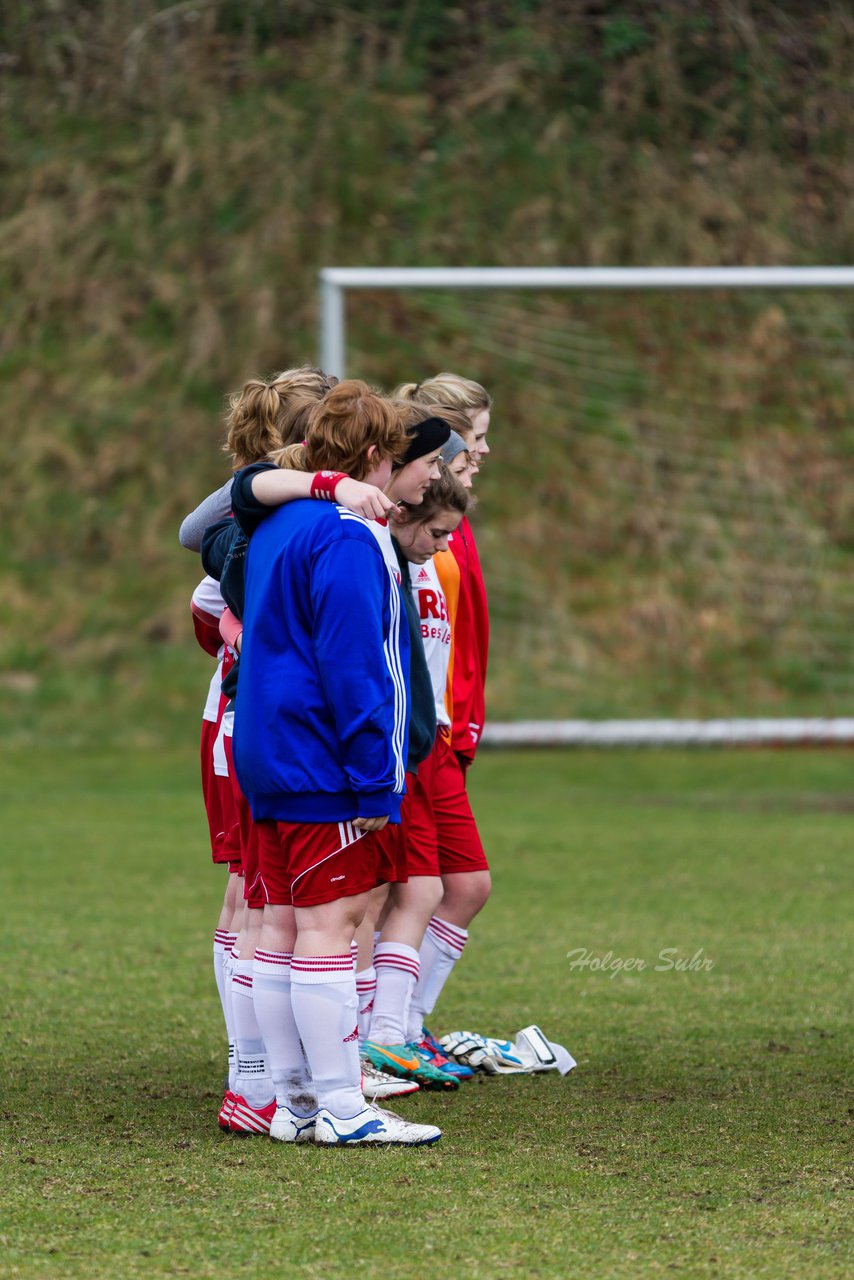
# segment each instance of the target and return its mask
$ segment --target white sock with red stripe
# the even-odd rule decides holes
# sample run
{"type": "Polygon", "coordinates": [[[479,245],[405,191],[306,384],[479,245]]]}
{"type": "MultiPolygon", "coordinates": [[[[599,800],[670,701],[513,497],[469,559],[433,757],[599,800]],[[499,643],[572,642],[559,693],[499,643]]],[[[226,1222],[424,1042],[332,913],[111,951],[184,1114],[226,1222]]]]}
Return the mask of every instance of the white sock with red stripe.
{"type": "Polygon", "coordinates": [[[234,938],[229,932],[218,928],[215,931],[213,945],[213,965],[216,984],[223,1011],[225,1018],[225,1000],[224,989],[225,979],[224,970],[226,950],[230,951],[234,938]]]}
{"type": "Polygon", "coordinates": [[[368,1038],[375,1043],[386,1045],[399,1045],[405,1043],[409,1004],[419,976],[419,953],[413,948],[405,944],[390,942],[381,942],[375,947],[374,962],[376,973],[376,991],[368,1038]]]}
{"type": "Polygon", "coordinates": [[[420,975],[411,999],[407,1028],[409,1041],[420,1042],[424,1020],[433,1010],[441,992],[455,964],[461,956],[468,937],[468,931],[433,916],[428,924],[420,950],[420,975]]]}
{"type": "Polygon", "coordinates": [[[275,1093],[264,1044],[256,1015],[253,997],[253,961],[238,960],[234,961],[231,985],[231,995],[237,1058],[237,1077],[234,1091],[243,1097],[250,1106],[259,1109],[269,1105],[275,1093]]]}
{"type": "Polygon", "coordinates": [[[335,1117],[348,1118],[357,1114],[365,1105],[361,1089],[361,1072],[358,1045],[356,981],[350,951],[343,955],[307,957],[294,955],[291,967],[291,996],[294,1015],[310,1068],[320,1107],[328,1109],[335,1117]]]}
{"type": "Polygon", "coordinates": [[[291,998],[291,954],[256,950],[253,971],[253,986],[256,1016],[267,1050],[271,1074],[278,1106],[287,1106],[298,1116],[312,1115],[317,1109],[316,1095],[294,1017],[291,998]]]}
{"type": "Polygon", "coordinates": [[[225,947],[223,962],[223,1007],[228,1038],[228,1087],[232,1092],[236,1092],[237,1062],[237,1053],[235,1037],[232,995],[232,977],[235,958],[233,948],[237,938],[237,934],[229,934],[230,944],[225,947]]]}
{"type": "Polygon", "coordinates": [[[213,945],[213,965],[215,979],[223,1013],[228,1041],[230,1045],[232,1040],[230,994],[227,998],[226,987],[226,962],[237,936],[228,931],[219,928],[215,930],[213,945]]]}
{"type": "Polygon", "coordinates": [[[360,1043],[367,1039],[377,983],[376,967],[372,966],[356,973],[356,984],[358,1005],[357,1016],[360,1043]]]}

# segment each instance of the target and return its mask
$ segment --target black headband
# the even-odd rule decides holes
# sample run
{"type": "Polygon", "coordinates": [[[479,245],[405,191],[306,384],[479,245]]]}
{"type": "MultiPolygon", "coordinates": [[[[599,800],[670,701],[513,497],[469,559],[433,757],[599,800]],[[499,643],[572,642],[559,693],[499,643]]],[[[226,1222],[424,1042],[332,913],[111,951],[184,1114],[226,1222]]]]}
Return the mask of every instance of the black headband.
{"type": "Polygon", "coordinates": [[[444,446],[449,439],[451,432],[450,425],[443,419],[437,416],[428,418],[416,424],[409,429],[410,438],[407,449],[397,465],[401,467],[444,446]]]}

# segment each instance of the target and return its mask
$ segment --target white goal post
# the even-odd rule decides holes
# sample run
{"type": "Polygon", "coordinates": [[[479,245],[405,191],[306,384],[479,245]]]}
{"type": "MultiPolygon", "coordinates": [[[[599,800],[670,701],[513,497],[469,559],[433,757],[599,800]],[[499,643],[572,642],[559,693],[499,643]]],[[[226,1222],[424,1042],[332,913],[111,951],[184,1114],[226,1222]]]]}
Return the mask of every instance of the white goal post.
{"type": "MultiPolygon", "coordinates": [[[[353,290],[522,290],[560,291],[729,290],[834,290],[854,288],[854,266],[807,267],[489,268],[397,268],[327,267],[320,271],[320,366],[341,378],[347,374],[346,295],[353,290]]],[[[553,745],[600,746],[781,745],[854,743],[854,718],[764,718],[758,719],[678,720],[588,720],[522,721],[487,724],[483,741],[493,745],[522,746],[553,745]]]]}

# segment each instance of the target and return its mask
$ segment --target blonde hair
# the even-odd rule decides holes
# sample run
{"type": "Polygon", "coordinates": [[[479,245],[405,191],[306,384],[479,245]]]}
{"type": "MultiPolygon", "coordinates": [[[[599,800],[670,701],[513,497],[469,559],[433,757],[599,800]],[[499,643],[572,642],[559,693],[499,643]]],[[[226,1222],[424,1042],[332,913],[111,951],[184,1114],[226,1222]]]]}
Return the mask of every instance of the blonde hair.
{"type": "Polygon", "coordinates": [[[429,405],[432,413],[447,422],[451,429],[461,436],[469,449],[474,443],[474,427],[469,413],[460,407],[439,403],[429,405]]]}
{"type": "Polygon", "coordinates": [[[268,382],[257,379],[249,380],[241,390],[230,397],[228,414],[226,419],[227,435],[224,450],[231,454],[234,469],[262,460],[275,451],[304,438],[309,414],[314,406],[338,381],[317,368],[306,365],[275,374],[268,382]]]}
{"type": "Polygon", "coordinates": [[[411,433],[421,423],[441,415],[436,413],[432,405],[420,402],[410,401],[395,395],[391,398],[391,402],[395,407],[406,429],[411,433]]]}
{"type": "Polygon", "coordinates": [[[314,404],[308,416],[304,445],[291,445],[272,454],[272,460],[282,468],[306,471],[329,470],[345,472],[353,479],[362,480],[371,468],[373,462],[366,457],[369,448],[375,447],[377,460],[389,458],[396,461],[406,450],[409,440],[400,407],[359,379],[339,382],[322,400],[314,404]]]}
{"type": "Polygon", "coordinates": [[[479,383],[450,372],[442,372],[421,383],[402,384],[393,393],[396,398],[428,404],[435,406],[439,404],[456,407],[469,412],[476,412],[492,408],[492,400],[488,393],[479,383]]]}

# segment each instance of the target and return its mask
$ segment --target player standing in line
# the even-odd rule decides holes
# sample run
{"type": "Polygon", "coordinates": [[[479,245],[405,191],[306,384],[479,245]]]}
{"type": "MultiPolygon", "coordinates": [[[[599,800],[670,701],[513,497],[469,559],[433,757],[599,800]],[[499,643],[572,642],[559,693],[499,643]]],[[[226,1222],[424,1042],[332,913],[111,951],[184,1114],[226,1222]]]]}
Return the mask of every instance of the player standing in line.
{"type": "MultiPolygon", "coordinates": [[[[452,668],[454,717],[452,745],[465,771],[473,760],[483,727],[485,709],[484,692],[488,654],[489,622],[486,592],[473,532],[466,517],[449,547],[460,567],[460,605],[453,645],[452,668]]],[[[471,423],[473,439],[470,449],[476,474],[482,467],[490,451],[487,440],[492,404],[491,398],[481,384],[446,371],[420,384],[408,383],[397,389],[396,396],[430,406],[437,414],[444,407],[462,410],[471,423]]],[[[448,414],[451,427],[461,430],[448,414]]]]}
{"type": "MultiPolygon", "coordinates": [[[[253,843],[244,802],[228,765],[231,718],[221,687],[235,656],[227,645],[211,684],[204,714],[200,750],[204,801],[212,834],[214,861],[228,861],[230,875],[214,936],[213,961],[229,1044],[228,1086],[220,1116],[220,1126],[239,1132],[265,1132],[269,1122],[257,1119],[273,1092],[251,1001],[251,954],[241,962],[239,935],[246,921],[244,864],[251,864],[253,843]]],[[[234,471],[303,436],[308,410],[338,381],[310,365],[279,372],[267,383],[253,378],[230,398],[224,450],[230,454],[234,471]]],[[[214,644],[223,654],[221,636],[213,638],[225,605],[217,582],[208,576],[194,594],[193,613],[198,640],[210,652],[214,644]]],[[[182,523],[178,538],[186,548],[199,551],[206,526],[230,515],[230,481],[207,498],[182,523]]]]}
{"type": "MultiPolygon", "coordinates": [[[[435,566],[450,604],[456,598],[449,677],[452,718],[451,752],[443,767],[448,771],[456,760],[459,784],[464,792],[467,770],[474,757],[483,727],[485,706],[484,693],[488,651],[489,621],[485,587],[475,541],[466,516],[449,542],[449,550],[436,556],[435,566]]],[[[461,956],[468,937],[468,926],[488,900],[492,880],[479,838],[471,845],[468,857],[451,859],[442,869],[443,897],[428,925],[420,951],[420,974],[410,1006],[409,1036],[416,1035],[416,1021],[428,1018],[450,973],[461,956]]],[[[471,421],[474,438],[472,453],[479,470],[490,450],[486,441],[493,401],[480,384],[452,373],[443,373],[421,384],[407,384],[397,390],[396,395],[429,405],[438,413],[444,404],[463,410],[471,421]]],[[[439,1043],[423,1029],[422,1044],[436,1055],[432,1060],[440,1066],[446,1059],[439,1043]]]]}
{"type": "Polygon", "coordinates": [[[458,766],[444,770],[451,722],[447,702],[447,679],[453,619],[433,564],[434,555],[444,550],[468,508],[469,498],[460,482],[444,467],[440,478],[431,484],[421,505],[403,509],[391,521],[420,617],[419,642],[426,656],[437,728],[431,753],[414,774],[407,774],[407,794],[402,813],[402,835],[408,880],[391,886],[389,907],[376,951],[377,990],[365,1052],[374,1064],[404,1077],[413,1076],[432,1088],[455,1088],[459,1077],[468,1078],[472,1073],[446,1061],[439,1070],[431,1052],[418,1048],[422,1036],[420,1022],[415,1036],[409,1035],[408,1008],[419,974],[419,952],[427,923],[444,895],[440,869],[456,856],[466,858],[472,846],[479,843],[465,792],[458,784],[458,766]]]}
{"type": "MultiPolygon", "coordinates": [[[[262,920],[264,898],[259,878],[257,834],[247,802],[240,789],[231,764],[231,729],[228,723],[224,741],[239,812],[244,876],[243,923],[233,949],[231,988],[234,1007],[243,1012],[243,1037],[238,1033],[238,1061],[249,1066],[228,1089],[219,1115],[220,1127],[239,1133],[268,1133],[276,1107],[272,1083],[264,1067],[266,1059],[250,999],[254,990],[253,962],[262,920]]],[[[302,498],[329,497],[328,492],[313,492],[314,476],[302,470],[282,469],[274,461],[263,461],[244,468],[235,476],[232,488],[232,503],[235,519],[224,519],[206,530],[202,545],[202,562],[219,584],[229,607],[224,611],[221,629],[232,645],[241,643],[244,602],[244,563],[249,534],[280,504],[302,498]]],[[[341,474],[334,485],[334,497],[353,512],[372,520],[393,506],[380,489],[341,474]]],[[[395,1096],[414,1091],[373,1068],[366,1068],[365,1088],[372,1098],[395,1096]]],[[[231,670],[227,685],[231,699],[238,695],[239,659],[231,670]]],[[[282,462],[295,450],[284,448],[270,455],[282,462]]],[[[302,445],[295,447],[296,461],[303,463],[302,445]]],[[[224,719],[233,723],[233,702],[224,719]]],[[[300,425],[300,435],[307,429],[307,415],[300,425]]]]}
{"type": "Polygon", "coordinates": [[[192,594],[191,608],[196,638],[203,650],[218,660],[203,711],[200,744],[200,759],[203,799],[210,833],[212,858],[215,865],[227,865],[228,873],[226,891],[214,935],[213,958],[215,978],[224,1018],[228,1042],[228,1078],[230,1089],[236,1080],[237,1060],[231,1005],[230,982],[227,977],[226,967],[236,936],[231,933],[234,916],[242,902],[242,869],[240,831],[231,783],[228,776],[218,771],[215,761],[221,726],[228,699],[222,692],[222,681],[232,666],[234,655],[221,636],[219,623],[225,606],[217,581],[207,575],[192,594]]]}
{"type": "MultiPolygon", "coordinates": [[[[269,1054],[279,1105],[269,1133],[282,1141],[314,1140],[329,1145],[433,1143],[442,1135],[434,1126],[412,1125],[363,1101],[356,1026],[357,998],[351,944],[378,876],[380,850],[375,835],[389,820],[398,821],[404,782],[408,648],[399,587],[366,520],[336,505],[297,501],[277,509],[253,534],[247,555],[244,630],[234,741],[236,769],[260,832],[260,877],[267,902],[255,964],[256,1011],[269,1054]],[[317,1111],[294,1087],[305,1075],[303,1048],[316,1093],[317,1111]]],[[[303,457],[304,469],[321,470],[312,486],[332,496],[342,468],[352,477],[382,486],[408,443],[397,409],[362,383],[342,382],[310,415],[303,457]]]]}

